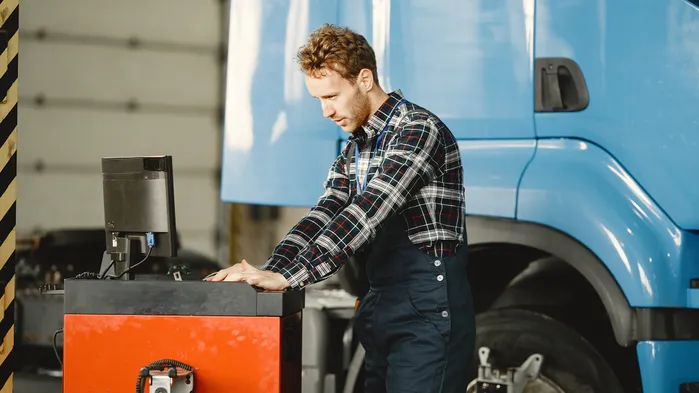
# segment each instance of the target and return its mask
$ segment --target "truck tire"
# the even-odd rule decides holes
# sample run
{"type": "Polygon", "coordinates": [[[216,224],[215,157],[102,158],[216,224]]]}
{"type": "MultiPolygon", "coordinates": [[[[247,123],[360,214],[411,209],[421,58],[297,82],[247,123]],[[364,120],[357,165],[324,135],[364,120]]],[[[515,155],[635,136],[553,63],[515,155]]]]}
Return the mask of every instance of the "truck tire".
{"type": "MultiPolygon", "coordinates": [[[[471,380],[476,379],[478,374],[478,348],[486,346],[490,349],[489,362],[493,368],[505,373],[508,367],[519,367],[531,355],[535,353],[543,355],[543,361],[537,382],[529,384],[532,391],[539,392],[566,393],[591,392],[620,393],[624,392],[621,384],[611,368],[594,347],[577,332],[560,322],[540,313],[521,309],[496,309],[480,314],[476,317],[477,332],[471,380]],[[536,385],[543,387],[538,389],[531,385],[536,385]]],[[[531,391],[525,389],[524,393],[531,391]]]]}

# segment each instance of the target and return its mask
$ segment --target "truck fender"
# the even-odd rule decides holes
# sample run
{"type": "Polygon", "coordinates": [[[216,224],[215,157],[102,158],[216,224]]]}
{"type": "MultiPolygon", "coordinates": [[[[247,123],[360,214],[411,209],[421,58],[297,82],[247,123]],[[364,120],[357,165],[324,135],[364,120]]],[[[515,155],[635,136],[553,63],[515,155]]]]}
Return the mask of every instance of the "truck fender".
{"type": "MultiPolygon", "coordinates": [[[[608,313],[618,342],[624,346],[643,335],[638,331],[639,319],[672,318],[671,312],[665,318],[665,310],[686,308],[688,284],[691,278],[699,277],[699,264],[689,262],[696,256],[699,236],[680,230],[633,178],[608,152],[588,141],[572,139],[546,139],[537,141],[536,152],[523,174],[518,190],[516,220],[481,217],[469,217],[469,243],[502,242],[524,245],[544,251],[569,263],[585,277],[596,290],[608,313]]],[[[648,336],[657,337],[659,329],[648,330],[648,336]]]]}
{"type": "Polygon", "coordinates": [[[608,313],[617,342],[626,347],[634,341],[634,313],[632,309],[618,284],[602,262],[587,248],[571,237],[555,229],[538,224],[510,219],[480,216],[467,216],[467,230],[469,246],[476,246],[482,244],[496,244],[500,243],[522,245],[540,250],[564,260],[581,273],[597,292],[608,313]]]}

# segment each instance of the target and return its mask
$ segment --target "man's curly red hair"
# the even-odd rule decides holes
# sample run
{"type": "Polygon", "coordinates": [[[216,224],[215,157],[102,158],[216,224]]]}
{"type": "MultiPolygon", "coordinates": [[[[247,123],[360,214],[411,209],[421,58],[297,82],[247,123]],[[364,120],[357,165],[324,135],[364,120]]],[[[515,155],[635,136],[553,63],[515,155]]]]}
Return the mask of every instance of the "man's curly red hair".
{"type": "Polygon", "coordinates": [[[359,72],[363,69],[369,69],[373,75],[374,82],[378,84],[377,68],[374,50],[363,36],[347,28],[329,24],[325,24],[311,33],[306,44],[300,48],[297,54],[297,60],[303,72],[314,77],[322,77],[327,69],[331,69],[337,72],[344,78],[354,83],[359,72]]]}

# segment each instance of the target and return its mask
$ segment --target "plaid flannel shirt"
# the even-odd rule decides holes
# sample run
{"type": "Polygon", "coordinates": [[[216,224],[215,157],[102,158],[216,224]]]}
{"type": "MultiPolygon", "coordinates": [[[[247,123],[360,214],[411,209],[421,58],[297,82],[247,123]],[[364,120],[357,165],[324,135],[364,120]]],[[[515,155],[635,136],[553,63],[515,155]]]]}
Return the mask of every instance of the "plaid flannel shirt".
{"type": "Polygon", "coordinates": [[[355,164],[353,160],[348,172],[346,166],[347,155],[354,145],[349,142],[332,165],[324,185],[325,191],[308,213],[281,240],[262,269],[281,273],[295,289],[327,279],[364,245],[370,243],[386,220],[397,214],[402,214],[410,241],[423,251],[436,257],[448,257],[465,240],[465,196],[461,158],[455,138],[449,129],[432,113],[414,104],[403,101],[403,93],[399,90],[391,93],[386,101],[361,129],[351,135],[349,140],[356,142],[360,150],[358,159],[359,178],[363,183],[367,169],[370,171],[363,193],[357,195],[355,164]],[[386,127],[384,134],[369,167],[370,159],[380,133],[386,127]],[[388,116],[395,107],[392,117],[388,116]]]}

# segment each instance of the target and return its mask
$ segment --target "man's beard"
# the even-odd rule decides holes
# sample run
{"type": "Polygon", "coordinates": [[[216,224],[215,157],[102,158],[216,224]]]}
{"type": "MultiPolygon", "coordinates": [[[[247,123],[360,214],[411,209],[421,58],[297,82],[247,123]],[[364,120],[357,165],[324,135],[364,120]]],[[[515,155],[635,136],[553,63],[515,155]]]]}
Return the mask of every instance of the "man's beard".
{"type": "Polygon", "coordinates": [[[355,125],[355,130],[358,129],[366,124],[371,116],[372,115],[370,101],[366,95],[362,95],[357,87],[356,98],[352,107],[352,120],[357,123],[355,125]]]}

